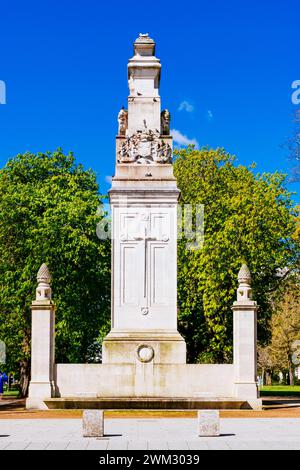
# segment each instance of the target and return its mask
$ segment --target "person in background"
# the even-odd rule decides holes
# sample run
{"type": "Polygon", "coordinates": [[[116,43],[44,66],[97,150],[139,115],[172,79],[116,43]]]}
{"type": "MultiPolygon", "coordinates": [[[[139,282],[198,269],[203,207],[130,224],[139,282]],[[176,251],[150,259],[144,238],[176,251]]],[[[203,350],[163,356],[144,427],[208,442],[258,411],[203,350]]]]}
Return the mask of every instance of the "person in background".
{"type": "Polygon", "coordinates": [[[8,378],[7,376],[4,372],[0,371],[0,400],[2,400],[4,385],[6,382],[7,384],[8,378]]]}

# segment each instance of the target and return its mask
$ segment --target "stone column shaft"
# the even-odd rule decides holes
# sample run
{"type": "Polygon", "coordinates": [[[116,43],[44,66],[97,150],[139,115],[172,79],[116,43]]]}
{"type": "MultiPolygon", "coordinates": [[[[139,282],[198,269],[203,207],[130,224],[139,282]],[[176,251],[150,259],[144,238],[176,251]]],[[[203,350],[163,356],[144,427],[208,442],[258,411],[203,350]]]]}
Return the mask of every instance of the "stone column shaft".
{"type": "Polygon", "coordinates": [[[30,388],[38,386],[39,389],[43,389],[47,394],[46,397],[51,397],[53,386],[54,375],[53,377],[55,347],[54,340],[55,318],[55,309],[54,304],[50,301],[36,301],[32,303],[32,336],[31,359],[31,379],[30,388]]]}
{"type": "Polygon", "coordinates": [[[235,379],[236,391],[238,395],[253,394],[253,388],[254,386],[256,391],[257,372],[257,348],[256,346],[257,336],[256,332],[257,316],[256,312],[257,308],[254,302],[242,305],[236,301],[233,307],[234,315],[234,361],[235,379]]]}

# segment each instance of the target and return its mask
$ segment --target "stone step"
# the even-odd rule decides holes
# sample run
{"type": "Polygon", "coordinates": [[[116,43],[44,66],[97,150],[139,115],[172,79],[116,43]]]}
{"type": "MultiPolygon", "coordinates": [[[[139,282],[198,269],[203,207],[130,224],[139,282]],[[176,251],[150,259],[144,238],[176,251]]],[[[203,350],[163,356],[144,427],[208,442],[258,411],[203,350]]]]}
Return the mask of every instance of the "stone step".
{"type": "Polygon", "coordinates": [[[247,401],[235,399],[236,398],[202,397],[197,396],[189,398],[183,397],[143,397],[139,398],[121,397],[100,397],[96,398],[80,397],[58,398],[53,398],[43,401],[49,409],[108,409],[120,410],[124,409],[157,410],[180,410],[193,409],[197,410],[202,409],[252,409],[247,401]]]}

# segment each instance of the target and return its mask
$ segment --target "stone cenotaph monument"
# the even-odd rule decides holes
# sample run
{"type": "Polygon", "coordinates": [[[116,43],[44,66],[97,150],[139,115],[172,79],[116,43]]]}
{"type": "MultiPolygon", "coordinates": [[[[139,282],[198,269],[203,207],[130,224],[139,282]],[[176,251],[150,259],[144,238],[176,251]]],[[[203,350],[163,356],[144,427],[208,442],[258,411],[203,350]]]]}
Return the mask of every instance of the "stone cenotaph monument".
{"type": "Polygon", "coordinates": [[[116,167],[109,194],[112,213],[112,315],[111,330],[104,340],[102,347],[102,364],[59,364],[55,362],[55,306],[51,296],[51,276],[46,265],[42,265],[38,275],[37,298],[32,304],[32,372],[26,408],[100,408],[196,408],[261,408],[256,379],[256,302],[252,300],[251,274],[244,264],[238,275],[237,301],[233,305],[234,345],[234,364],[186,364],[186,343],[177,330],[177,206],[180,193],[173,174],[172,157],[172,138],[170,134],[170,112],[162,110],[159,92],[161,65],[155,54],[155,42],[146,34],[140,34],[134,45],[134,55],[128,62],[128,83],[129,87],[128,108],[120,110],[118,117],[119,130],[116,139],[116,167]]]}
{"type": "Polygon", "coordinates": [[[134,55],[128,65],[128,79],[130,94],[128,98],[128,110],[122,109],[119,114],[119,131],[116,141],[116,168],[109,194],[112,213],[112,330],[103,342],[103,364],[114,364],[126,362],[132,363],[153,361],[153,364],[184,364],[186,360],[186,343],[177,331],[177,202],[180,193],[173,174],[172,157],[172,139],[169,128],[170,116],[167,110],[161,111],[161,102],[159,92],[161,69],[160,61],[155,56],[155,42],[146,35],[140,35],[134,44],[134,55]]]}

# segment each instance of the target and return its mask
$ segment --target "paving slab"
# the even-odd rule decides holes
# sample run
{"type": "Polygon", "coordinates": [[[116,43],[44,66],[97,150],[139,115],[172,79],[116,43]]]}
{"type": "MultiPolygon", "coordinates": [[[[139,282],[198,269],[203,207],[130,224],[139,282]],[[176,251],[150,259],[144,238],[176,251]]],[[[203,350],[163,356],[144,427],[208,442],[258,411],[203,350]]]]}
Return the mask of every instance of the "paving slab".
{"type": "Polygon", "coordinates": [[[47,441],[43,442],[42,441],[38,442],[32,442],[27,446],[25,450],[45,450],[49,444],[49,440],[47,443],[47,441]]]}
{"type": "Polygon", "coordinates": [[[2,450],[6,448],[9,444],[10,443],[9,439],[5,438],[7,439],[2,439],[1,437],[0,442],[0,450],[2,450]]]}
{"type": "Polygon", "coordinates": [[[148,442],[145,440],[130,440],[129,442],[128,440],[128,445],[127,449],[130,450],[147,450],[148,448],[148,442]]]}
{"type": "Polygon", "coordinates": [[[89,444],[89,443],[88,439],[83,440],[82,438],[82,440],[78,440],[70,441],[67,447],[67,450],[86,450],[89,444]]]}
{"type": "Polygon", "coordinates": [[[95,439],[93,440],[92,440],[88,443],[87,450],[107,450],[108,444],[109,444],[109,440],[107,439],[95,439]]]}
{"type": "Polygon", "coordinates": [[[229,445],[226,441],[222,440],[219,439],[221,438],[215,437],[217,438],[207,439],[206,438],[206,442],[209,450],[230,450],[230,446],[229,445]]]}
{"type": "Polygon", "coordinates": [[[167,441],[157,440],[149,440],[148,443],[148,450],[169,450],[168,444],[167,441]]]}
{"type": "Polygon", "coordinates": [[[46,450],[67,450],[69,443],[69,441],[54,441],[52,442],[51,442],[47,445],[46,450]]]}
{"type": "Polygon", "coordinates": [[[192,440],[188,441],[189,450],[209,450],[208,443],[202,439],[198,439],[196,440],[192,440]]]}
{"type": "Polygon", "coordinates": [[[24,450],[28,447],[30,443],[29,442],[21,441],[17,441],[15,442],[11,442],[2,450],[24,450]]]}
{"type": "Polygon", "coordinates": [[[187,441],[183,440],[173,440],[168,441],[168,448],[171,450],[189,450],[188,444],[187,441]]]}
{"type": "Polygon", "coordinates": [[[107,449],[110,450],[127,450],[128,446],[128,440],[112,439],[110,439],[108,443],[108,445],[107,449]]]}
{"type": "Polygon", "coordinates": [[[105,420],[105,435],[102,439],[82,437],[82,419],[8,419],[0,421],[0,450],[17,449],[43,449],[56,450],[60,449],[75,450],[148,450],[188,450],[263,449],[300,449],[300,419],[279,419],[275,418],[269,419],[256,418],[252,419],[238,418],[221,419],[220,437],[197,437],[197,418],[127,419],[118,418],[105,420]]]}

